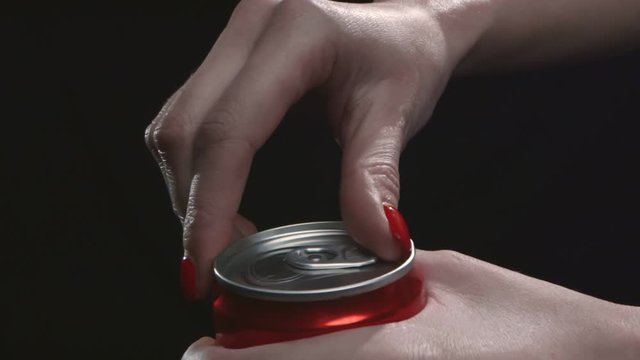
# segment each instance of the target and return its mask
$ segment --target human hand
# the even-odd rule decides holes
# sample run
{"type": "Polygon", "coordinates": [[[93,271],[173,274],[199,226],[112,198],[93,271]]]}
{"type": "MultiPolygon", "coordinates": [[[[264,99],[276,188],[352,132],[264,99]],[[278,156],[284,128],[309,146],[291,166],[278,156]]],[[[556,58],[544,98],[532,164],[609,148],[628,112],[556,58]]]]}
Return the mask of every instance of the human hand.
{"type": "Polygon", "coordinates": [[[147,130],[146,140],[164,175],[176,213],[183,221],[185,257],[183,264],[183,282],[187,280],[188,297],[198,297],[209,289],[214,258],[231,240],[235,228],[241,233],[255,231],[251,223],[237,214],[243,191],[254,154],[275,129],[289,107],[310,89],[319,87],[327,94],[330,125],[343,152],[340,200],[343,220],[354,238],[386,260],[399,259],[409,248],[409,234],[397,207],[400,187],[398,161],[404,145],[427,121],[455,65],[473,41],[482,23],[481,1],[470,0],[454,2],[384,1],[371,4],[352,4],[318,0],[245,0],[238,5],[226,28],[199,69],[169,101],[147,130]],[[197,274],[195,280],[185,274],[197,274]]]}
{"type": "Polygon", "coordinates": [[[203,338],[194,343],[183,356],[183,360],[190,360],[323,359],[360,359],[364,360],[423,359],[489,359],[493,360],[508,359],[640,359],[640,309],[610,303],[480,261],[461,254],[449,251],[426,252],[418,250],[415,264],[425,275],[424,285],[428,296],[427,305],[423,311],[411,319],[401,322],[344,331],[301,340],[236,350],[226,349],[216,345],[214,339],[203,338]]]}

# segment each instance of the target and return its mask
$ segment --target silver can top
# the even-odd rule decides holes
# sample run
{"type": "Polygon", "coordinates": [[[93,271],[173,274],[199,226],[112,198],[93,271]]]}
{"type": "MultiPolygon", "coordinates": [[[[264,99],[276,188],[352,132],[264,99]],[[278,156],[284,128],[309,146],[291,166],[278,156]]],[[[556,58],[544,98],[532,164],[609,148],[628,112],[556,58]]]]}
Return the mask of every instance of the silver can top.
{"type": "Polygon", "coordinates": [[[410,257],[398,262],[389,262],[381,260],[354,242],[347,232],[342,222],[314,222],[286,226],[259,232],[233,243],[217,257],[214,268],[215,275],[220,285],[236,293],[253,298],[276,301],[313,301],[334,299],[368,292],[389,284],[406,274],[410,269],[416,254],[412,241],[410,257]]]}

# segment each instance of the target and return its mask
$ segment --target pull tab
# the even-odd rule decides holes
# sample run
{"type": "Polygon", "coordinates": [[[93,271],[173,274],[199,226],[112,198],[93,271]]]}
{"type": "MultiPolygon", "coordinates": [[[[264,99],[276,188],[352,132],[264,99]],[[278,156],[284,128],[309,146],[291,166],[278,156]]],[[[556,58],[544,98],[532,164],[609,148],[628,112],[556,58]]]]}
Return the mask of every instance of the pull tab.
{"type": "Polygon", "coordinates": [[[350,245],[341,245],[339,246],[329,246],[317,247],[297,248],[291,251],[285,256],[284,261],[291,266],[301,269],[308,270],[345,269],[354,268],[358,268],[373,264],[377,261],[376,257],[365,252],[357,247],[350,245]]]}

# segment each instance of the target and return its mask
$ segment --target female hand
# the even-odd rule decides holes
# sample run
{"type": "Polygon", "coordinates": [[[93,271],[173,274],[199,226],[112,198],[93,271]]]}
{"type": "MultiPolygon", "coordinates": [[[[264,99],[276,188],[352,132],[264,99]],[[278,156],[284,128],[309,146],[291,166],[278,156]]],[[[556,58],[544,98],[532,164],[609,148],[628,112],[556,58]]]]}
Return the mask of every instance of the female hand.
{"type": "Polygon", "coordinates": [[[229,350],[216,345],[214,339],[202,338],[191,346],[183,356],[183,360],[195,360],[318,359],[360,359],[364,360],[423,359],[489,359],[493,360],[508,359],[640,359],[640,309],[610,303],[480,261],[458,253],[447,251],[430,252],[418,251],[415,266],[425,273],[425,285],[428,296],[427,305],[423,311],[411,319],[402,322],[344,331],[312,338],[237,350],[229,350]]]}
{"type": "Polygon", "coordinates": [[[237,213],[254,153],[272,133],[289,107],[310,89],[320,87],[327,93],[331,127],[343,151],[341,194],[342,217],[354,239],[388,260],[396,259],[409,249],[409,234],[396,208],[399,196],[398,160],[404,145],[425,124],[454,66],[469,47],[482,24],[482,1],[452,2],[384,1],[371,4],[352,4],[318,0],[244,0],[236,8],[226,28],[199,69],[169,101],[147,130],[147,143],[162,169],[176,213],[183,221],[185,257],[183,264],[183,283],[187,298],[202,295],[210,285],[213,260],[233,237],[233,232],[248,233],[254,231],[252,224],[237,213]]]}

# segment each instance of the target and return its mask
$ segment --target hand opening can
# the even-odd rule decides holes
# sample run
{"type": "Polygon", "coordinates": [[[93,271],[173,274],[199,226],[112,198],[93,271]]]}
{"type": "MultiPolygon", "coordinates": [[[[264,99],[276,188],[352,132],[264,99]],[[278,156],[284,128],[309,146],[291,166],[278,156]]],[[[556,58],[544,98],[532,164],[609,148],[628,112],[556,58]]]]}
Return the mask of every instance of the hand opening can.
{"type": "Polygon", "coordinates": [[[234,243],[218,256],[215,265],[215,276],[221,288],[220,294],[214,302],[214,324],[219,345],[229,348],[242,348],[309,337],[342,330],[405,320],[419,313],[427,305],[422,275],[411,267],[416,253],[412,244],[409,257],[398,262],[383,262],[355,243],[340,222],[316,222],[286,226],[257,233],[234,243]]]}

